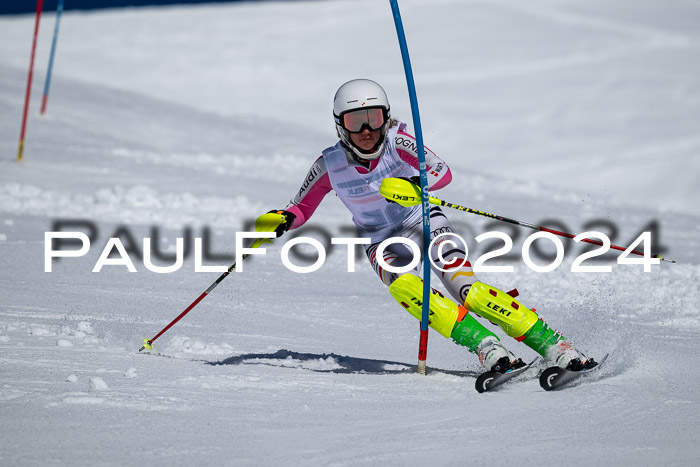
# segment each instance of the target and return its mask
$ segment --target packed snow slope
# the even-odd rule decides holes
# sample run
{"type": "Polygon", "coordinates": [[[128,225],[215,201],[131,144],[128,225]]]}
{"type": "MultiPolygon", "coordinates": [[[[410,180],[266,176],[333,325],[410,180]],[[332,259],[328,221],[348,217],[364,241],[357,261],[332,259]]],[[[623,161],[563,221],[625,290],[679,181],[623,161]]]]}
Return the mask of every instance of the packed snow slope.
{"type": "MultiPolygon", "coordinates": [[[[662,263],[646,274],[640,266],[611,264],[611,273],[572,273],[569,267],[583,248],[568,241],[565,262],[552,273],[535,273],[518,258],[526,232],[454,211],[448,214],[475,254],[486,250],[473,237],[498,228],[514,237],[513,258],[488,262],[514,265],[514,273],[482,273],[480,279],[503,289],[519,288],[520,298],[592,356],[612,355],[596,376],[563,391],[544,393],[534,371],[494,393],[477,394],[472,386],[480,368],[474,355],[431,332],[427,377],[415,375],[418,323],[396,304],[360,254],[351,274],[344,249],[334,248],[321,270],[307,275],[290,272],[280,262],[281,239],[228,277],[148,352],[137,353],[143,339],[152,337],[217,279],[217,272],[196,272],[192,240],[182,267],[169,275],[150,272],[144,264],[144,238],[151,238],[162,255],[175,255],[177,238],[207,238],[207,266],[232,264],[235,234],[263,212],[284,206],[300,186],[311,162],[335,139],[330,113],[333,91],[344,81],[363,76],[381,81],[390,95],[393,114],[412,125],[401,61],[388,3],[366,0],[199,6],[64,14],[47,116],[37,116],[55,16],[43,16],[24,162],[15,163],[34,18],[0,18],[0,464],[5,465],[457,465],[561,465],[694,465],[700,458],[697,436],[700,398],[697,343],[700,336],[700,193],[697,187],[700,108],[700,5],[683,1],[551,2],[401,1],[417,85],[426,144],[450,163],[456,179],[438,195],[457,204],[570,231],[600,230],[626,245],[645,229],[654,231],[655,247],[678,264],[662,263]],[[89,252],[80,258],[54,259],[45,273],[45,234],[61,223],[94,235],[89,252]],[[115,264],[92,272],[110,236],[122,238],[137,272],[115,264]]],[[[349,236],[350,217],[335,196],[327,198],[312,219],[309,235],[349,236]]],[[[517,356],[533,359],[532,351],[500,334],[517,356]]],[[[161,267],[173,261],[153,259],[161,267]]]]}

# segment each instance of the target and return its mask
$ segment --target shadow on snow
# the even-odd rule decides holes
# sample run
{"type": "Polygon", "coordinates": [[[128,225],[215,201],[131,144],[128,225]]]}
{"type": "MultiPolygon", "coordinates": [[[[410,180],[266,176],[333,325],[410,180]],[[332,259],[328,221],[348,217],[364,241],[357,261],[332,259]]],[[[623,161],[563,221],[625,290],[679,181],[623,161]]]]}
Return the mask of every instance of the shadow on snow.
{"type": "MultiPolygon", "coordinates": [[[[301,368],[310,371],[326,373],[349,374],[410,374],[416,372],[416,366],[400,362],[370,359],[339,355],[332,353],[317,354],[297,352],[284,349],[281,349],[273,353],[246,354],[227,358],[220,361],[207,363],[214,366],[223,365],[258,364],[273,366],[301,368]],[[305,363],[315,364],[320,363],[319,367],[305,366],[305,363]],[[322,367],[326,365],[333,367],[327,368],[322,367]]],[[[476,377],[481,373],[473,371],[467,371],[445,370],[433,368],[428,368],[429,373],[435,372],[465,377],[476,377]]]]}

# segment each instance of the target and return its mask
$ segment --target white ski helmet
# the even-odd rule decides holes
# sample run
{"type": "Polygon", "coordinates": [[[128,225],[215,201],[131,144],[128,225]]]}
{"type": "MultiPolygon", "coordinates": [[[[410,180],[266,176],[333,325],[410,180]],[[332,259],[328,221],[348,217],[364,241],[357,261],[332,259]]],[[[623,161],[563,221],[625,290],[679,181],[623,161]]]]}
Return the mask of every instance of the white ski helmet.
{"type": "Polygon", "coordinates": [[[336,127],[343,145],[350,149],[359,158],[365,160],[372,160],[378,158],[385,146],[387,131],[390,125],[390,108],[388,99],[382,87],[375,82],[367,79],[355,79],[342,85],[335,94],[333,110],[336,127]],[[350,138],[350,133],[361,133],[365,128],[381,131],[380,139],[374,147],[369,150],[364,150],[354,145],[350,138]],[[354,117],[350,119],[350,113],[354,117]]]}

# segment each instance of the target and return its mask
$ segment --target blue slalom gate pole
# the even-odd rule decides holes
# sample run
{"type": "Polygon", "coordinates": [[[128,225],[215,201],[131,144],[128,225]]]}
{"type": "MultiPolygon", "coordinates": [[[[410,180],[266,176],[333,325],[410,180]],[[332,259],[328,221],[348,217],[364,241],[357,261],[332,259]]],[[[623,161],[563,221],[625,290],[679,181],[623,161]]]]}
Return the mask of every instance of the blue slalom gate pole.
{"type": "Polygon", "coordinates": [[[405,72],[409,95],[417,145],[422,199],[423,229],[423,294],[418,363],[417,373],[425,374],[426,370],[429,316],[430,284],[430,276],[431,272],[429,256],[430,234],[429,197],[424,147],[417,99],[414,81],[407,44],[398,4],[398,0],[390,0],[405,72]]]}
{"type": "Polygon", "coordinates": [[[40,114],[44,114],[46,110],[51,78],[54,59],[56,47],[60,21],[63,9],[64,0],[58,0],[57,12],[54,31],[47,73],[42,101],[42,104],[40,114]]]}

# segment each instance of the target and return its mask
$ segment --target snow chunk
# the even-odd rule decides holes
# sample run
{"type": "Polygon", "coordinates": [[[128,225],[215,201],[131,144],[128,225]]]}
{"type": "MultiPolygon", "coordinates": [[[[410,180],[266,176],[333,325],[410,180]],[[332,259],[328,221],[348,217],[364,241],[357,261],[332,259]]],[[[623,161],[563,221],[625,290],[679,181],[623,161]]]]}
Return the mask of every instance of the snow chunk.
{"type": "MultiPolygon", "coordinates": [[[[321,371],[331,371],[340,369],[344,368],[336,362],[338,361],[334,358],[330,356],[326,358],[319,358],[315,360],[300,362],[300,366],[305,368],[310,369],[321,371]]],[[[298,360],[294,360],[290,357],[288,357],[287,360],[292,360],[298,363],[298,360]]]]}
{"type": "Polygon", "coordinates": [[[77,325],[76,330],[86,334],[93,334],[93,328],[91,323],[86,321],[82,321],[77,325]]]}
{"type": "MultiPolygon", "coordinates": [[[[305,368],[321,371],[331,371],[343,368],[338,364],[335,358],[328,356],[330,357],[324,358],[319,358],[315,360],[305,361],[307,362],[301,362],[301,366],[305,368]]],[[[290,356],[286,359],[298,362],[297,360],[293,360],[290,356]]]]}
{"type": "Polygon", "coordinates": [[[78,377],[74,374],[70,374],[66,379],[66,382],[74,383],[78,381],[78,377]]]}
{"type": "Polygon", "coordinates": [[[29,331],[31,335],[40,336],[53,336],[56,334],[48,329],[38,326],[32,326],[29,331]]]}
{"type": "Polygon", "coordinates": [[[73,345],[71,342],[65,339],[59,339],[56,343],[57,346],[60,347],[72,347],[73,345]]]}
{"type": "Polygon", "coordinates": [[[225,343],[220,345],[202,342],[202,341],[196,339],[192,339],[182,336],[175,336],[171,341],[170,346],[170,350],[174,350],[179,353],[202,355],[229,355],[235,351],[234,347],[225,343]]]}
{"type": "Polygon", "coordinates": [[[0,241],[6,241],[7,239],[7,235],[3,233],[0,233],[0,241]]]}
{"type": "Polygon", "coordinates": [[[86,344],[97,344],[100,342],[99,339],[93,336],[88,336],[83,339],[83,343],[86,344]]]}
{"type": "Polygon", "coordinates": [[[96,405],[105,402],[104,398],[84,396],[77,397],[75,396],[70,396],[62,399],[64,403],[75,404],[81,404],[96,405]]]}
{"type": "Polygon", "coordinates": [[[98,377],[94,377],[90,379],[89,384],[91,390],[97,390],[95,391],[105,390],[109,389],[109,387],[105,381],[102,378],[98,377]]]}
{"type": "Polygon", "coordinates": [[[132,367],[129,367],[124,374],[124,377],[129,378],[134,378],[137,376],[137,372],[136,368],[132,367]]]}
{"type": "Polygon", "coordinates": [[[10,341],[10,337],[8,336],[2,335],[4,336],[0,336],[0,342],[5,343],[6,343],[10,341]]]}

